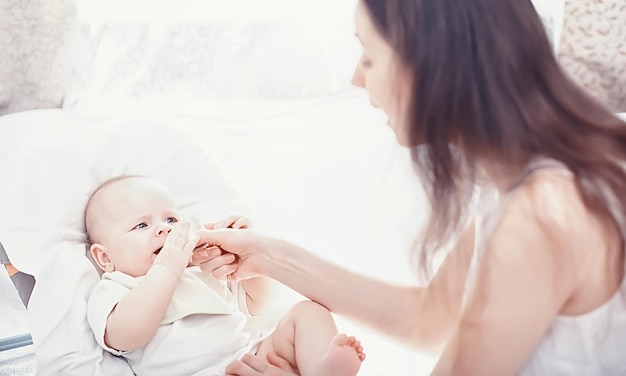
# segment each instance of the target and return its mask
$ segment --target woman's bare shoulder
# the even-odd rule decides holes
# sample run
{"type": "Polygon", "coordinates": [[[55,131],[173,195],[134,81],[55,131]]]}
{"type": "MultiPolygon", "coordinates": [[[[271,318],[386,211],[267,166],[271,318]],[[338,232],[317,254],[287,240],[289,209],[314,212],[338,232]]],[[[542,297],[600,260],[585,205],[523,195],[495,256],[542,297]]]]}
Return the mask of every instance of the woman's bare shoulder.
{"type": "Polygon", "coordinates": [[[579,257],[585,257],[589,249],[597,249],[603,244],[607,243],[607,234],[605,223],[585,205],[582,195],[574,178],[565,174],[555,171],[547,170],[536,174],[530,178],[521,186],[512,193],[506,206],[503,210],[501,221],[505,225],[495,229],[505,232],[505,236],[509,238],[517,238],[517,241],[526,241],[540,245],[544,249],[555,252],[557,256],[563,256],[570,257],[574,254],[580,253],[579,257]],[[527,239],[516,237],[515,233],[524,235],[527,239]]]}
{"type": "Polygon", "coordinates": [[[586,206],[580,191],[573,177],[557,172],[547,171],[536,174],[530,178],[511,195],[510,202],[507,208],[506,213],[522,222],[531,222],[544,229],[549,229],[557,234],[566,234],[594,228],[593,224],[599,220],[586,206]]]}
{"type": "Polygon", "coordinates": [[[557,309],[575,294],[585,282],[581,272],[591,253],[584,251],[594,239],[598,239],[600,233],[598,225],[592,224],[594,217],[586,208],[574,180],[564,175],[541,172],[528,179],[505,199],[498,220],[490,234],[481,253],[480,265],[482,269],[485,286],[498,286],[508,288],[519,283],[526,284],[540,282],[545,290],[545,298],[556,304],[553,309],[557,309]]]}

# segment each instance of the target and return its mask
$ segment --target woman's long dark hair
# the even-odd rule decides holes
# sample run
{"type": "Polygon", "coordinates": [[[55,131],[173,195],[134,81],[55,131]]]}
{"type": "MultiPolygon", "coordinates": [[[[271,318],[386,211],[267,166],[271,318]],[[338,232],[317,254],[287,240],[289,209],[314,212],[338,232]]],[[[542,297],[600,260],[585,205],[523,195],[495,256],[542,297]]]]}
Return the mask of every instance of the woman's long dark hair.
{"type": "Polygon", "coordinates": [[[406,123],[409,128],[414,166],[421,178],[432,208],[420,250],[416,252],[420,269],[429,273],[433,254],[453,238],[469,215],[469,206],[473,188],[478,184],[477,161],[491,160],[511,174],[521,175],[532,158],[544,157],[558,160],[572,170],[586,206],[602,217],[612,219],[606,191],[619,202],[621,214],[626,213],[626,124],[570,80],[558,65],[543,24],[530,0],[360,0],[366,7],[378,31],[393,48],[403,66],[409,69],[414,78],[406,123]]]}

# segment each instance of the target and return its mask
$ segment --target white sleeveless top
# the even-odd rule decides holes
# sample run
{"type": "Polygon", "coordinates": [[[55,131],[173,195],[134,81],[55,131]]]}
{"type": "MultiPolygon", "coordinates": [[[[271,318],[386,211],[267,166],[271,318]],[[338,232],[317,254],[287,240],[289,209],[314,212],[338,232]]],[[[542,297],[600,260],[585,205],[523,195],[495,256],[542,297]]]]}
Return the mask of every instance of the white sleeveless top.
{"type": "MultiPolygon", "coordinates": [[[[581,315],[571,316],[557,316],[537,348],[527,361],[518,374],[525,376],[601,376],[626,375],[626,279],[623,279],[620,287],[610,300],[592,311],[581,315]]],[[[496,194],[488,194],[480,198],[481,210],[485,208],[483,202],[487,203],[488,209],[477,215],[476,224],[476,237],[475,250],[468,278],[469,289],[476,274],[478,261],[482,254],[487,241],[512,192],[498,198],[496,194]]],[[[571,176],[571,172],[559,162],[547,160],[540,160],[530,166],[529,172],[517,187],[521,186],[528,177],[540,171],[549,170],[571,176]]],[[[620,213],[614,212],[613,215],[620,227],[624,238],[626,239],[626,221],[620,213]]]]}

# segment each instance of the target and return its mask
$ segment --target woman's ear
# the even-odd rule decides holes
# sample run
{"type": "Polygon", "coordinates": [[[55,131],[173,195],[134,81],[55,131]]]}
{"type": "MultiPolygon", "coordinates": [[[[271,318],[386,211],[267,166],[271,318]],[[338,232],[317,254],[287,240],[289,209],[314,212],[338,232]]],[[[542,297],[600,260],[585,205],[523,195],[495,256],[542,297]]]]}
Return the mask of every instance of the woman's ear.
{"type": "Polygon", "coordinates": [[[93,259],[100,268],[105,272],[112,272],[116,270],[108,254],[107,248],[103,244],[95,243],[90,246],[90,252],[93,259]]]}

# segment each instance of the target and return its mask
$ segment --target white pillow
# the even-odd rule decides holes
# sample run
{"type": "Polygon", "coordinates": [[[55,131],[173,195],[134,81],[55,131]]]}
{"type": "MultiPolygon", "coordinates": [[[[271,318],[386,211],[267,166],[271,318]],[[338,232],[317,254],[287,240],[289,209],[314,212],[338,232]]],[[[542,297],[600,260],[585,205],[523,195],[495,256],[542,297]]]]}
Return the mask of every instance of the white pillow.
{"type": "Polygon", "coordinates": [[[41,109],[13,113],[0,116],[0,161],[4,161],[17,151],[24,147],[48,137],[53,134],[81,126],[78,116],[67,116],[68,111],[64,111],[60,109],[41,109]]]}
{"type": "MultiPolygon", "coordinates": [[[[76,124],[77,119],[84,124],[46,137],[14,152],[0,164],[0,173],[3,179],[0,189],[0,239],[13,263],[18,269],[34,276],[36,281],[27,312],[40,375],[74,374],[87,375],[133,375],[124,361],[101,350],[96,343],[86,321],[85,313],[88,294],[99,278],[98,272],[86,257],[83,210],[90,193],[104,180],[120,174],[142,174],[161,181],[171,188],[179,202],[183,216],[199,222],[212,220],[232,212],[255,216],[248,203],[226,177],[219,162],[205,147],[195,142],[177,126],[143,118],[128,118],[111,120],[76,118],[71,113],[47,110],[21,115],[25,124],[46,124],[52,117],[59,121],[63,116],[68,124],[76,124]]],[[[0,120],[0,129],[7,129],[0,120]]]]}

